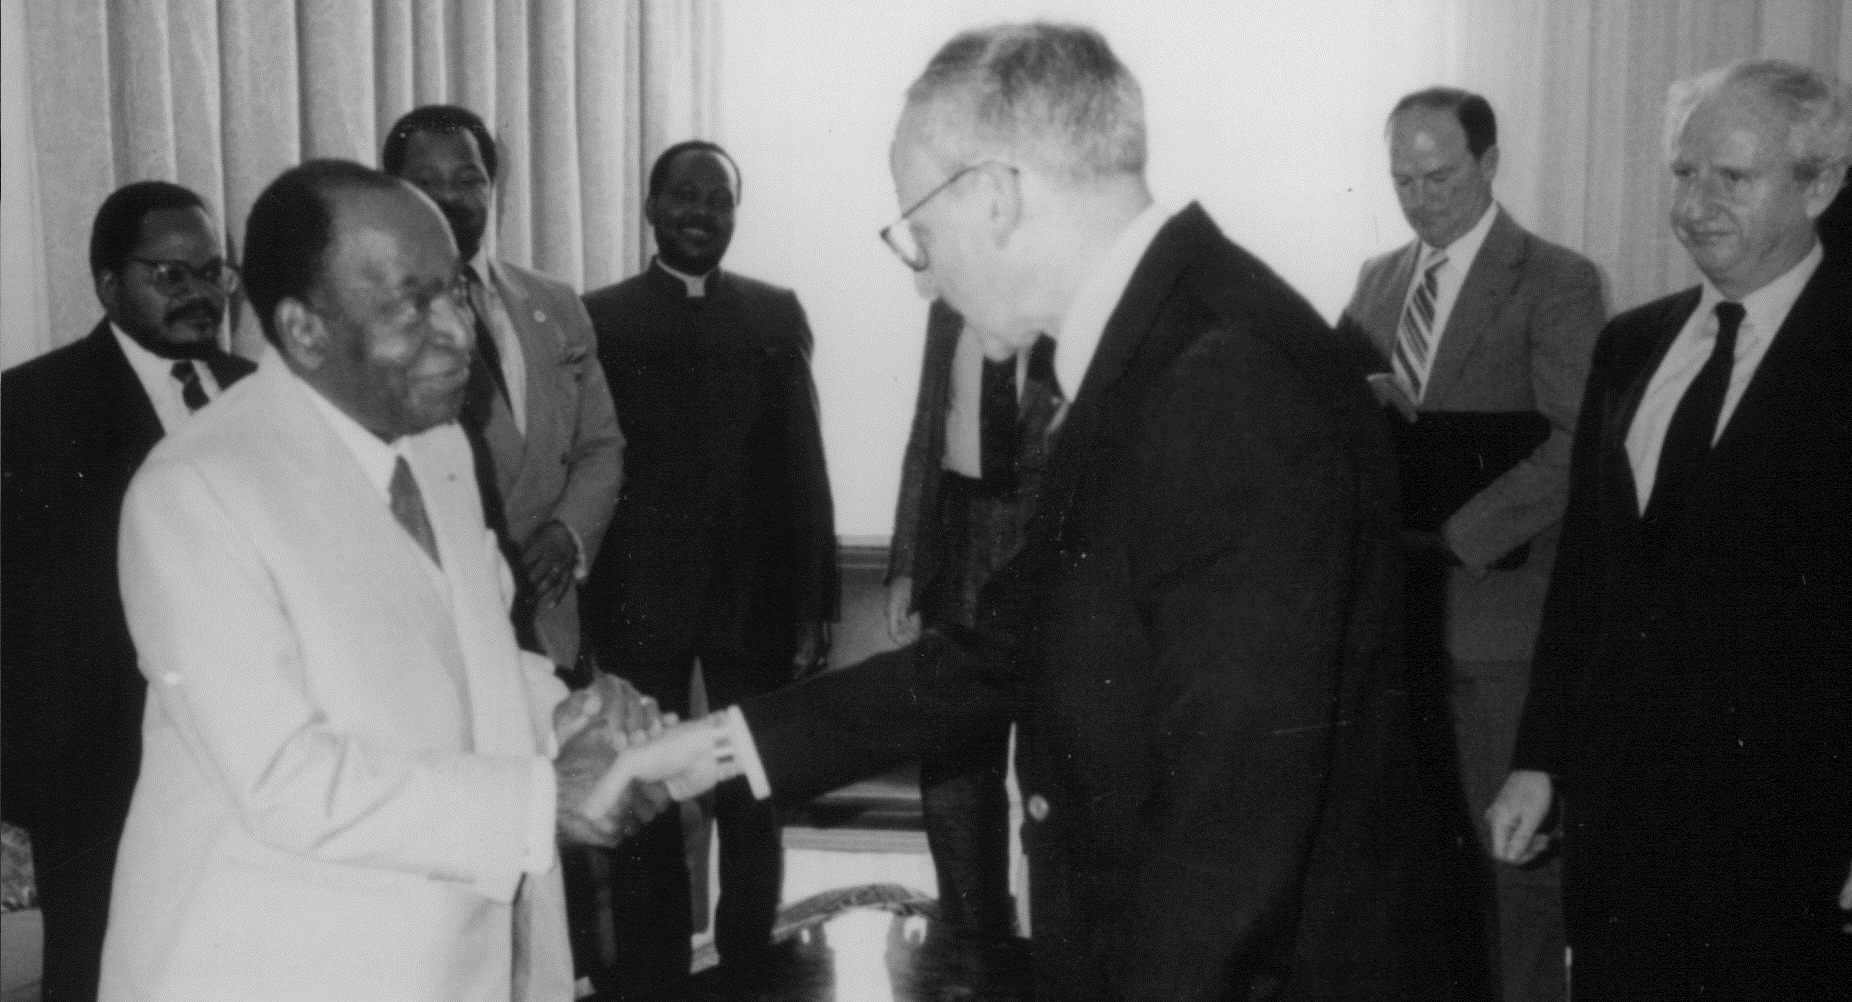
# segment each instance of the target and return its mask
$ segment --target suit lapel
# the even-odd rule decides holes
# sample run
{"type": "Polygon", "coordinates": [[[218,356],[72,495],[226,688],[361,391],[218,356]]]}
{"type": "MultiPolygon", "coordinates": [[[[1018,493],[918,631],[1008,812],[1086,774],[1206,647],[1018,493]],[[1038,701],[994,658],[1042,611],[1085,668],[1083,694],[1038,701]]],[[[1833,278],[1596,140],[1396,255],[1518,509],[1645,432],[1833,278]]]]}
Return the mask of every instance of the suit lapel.
{"type": "Polygon", "coordinates": [[[1112,387],[1127,373],[1183,269],[1194,255],[1202,227],[1214,228],[1198,205],[1193,204],[1164,223],[1136,267],[1123,295],[1111,314],[1079,388],[1073,395],[1049,448],[1047,472],[1029,533],[1032,539],[1039,531],[1048,534],[1047,541],[1058,546],[1068,512],[1094,456],[1104,402],[1112,387]]]}
{"type": "Polygon", "coordinates": [[[1713,454],[1722,462],[1754,442],[1770,409],[1791,390],[1791,382],[1812,351],[1811,339],[1835,333],[1843,337],[1848,330],[1847,275],[1831,257],[1821,262],[1777,331],[1718,440],[1713,454]]]}
{"type": "Polygon", "coordinates": [[[1423,395],[1424,409],[1431,409],[1461,377],[1465,364],[1479,341],[1496,321],[1500,304],[1508,302],[1520,278],[1526,255],[1524,235],[1501,209],[1495,210],[1494,221],[1462,285],[1449,316],[1423,395]]]}
{"type": "Polygon", "coordinates": [[[87,337],[94,360],[93,367],[97,399],[114,408],[116,423],[113,437],[116,443],[115,460],[137,466],[164,434],[163,426],[144,388],[105,319],[87,337]]]}
{"type": "Polygon", "coordinates": [[[457,425],[447,424],[416,436],[405,449],[427,499],[427,510],[437,536],[454,614],[454,634],[459,648],[476,751],[487,753],[532,753],[535,744],[525,712],[510,712],[510,708],[526,708],[528,701],[513,634],[509,629],[503,588],[512,589],[512,577],[503,578],[505,569],[497,560],[498,552],[480,516],[479,498],[471,476],[472,462],[469,445],[457,425]]]}
{"type": "MultiPolygon", "coordinates": [[[[367,597],[356,600],[423,640],[458,687],[459,697],[467,706],[469,692],[451,606],[433,585],[421,561],[425,559],[333,428],[306,395],[317,391],[291,377],[282,358],[272,350],[254,377],[266,397],[274,398],[275,435],[286,444],[278,454],[296,458],[304,465],[298,482],[315,485],[314,521],[304,529],[314,533],[314,540],[301,551],[320,565],[319,579],[344,581],[367,597]]],[[[440,545],[450,544],[440,534],[440,545]]]]}
{"type": "Polygon", "coordinates": [[[1388,293],[1377,298],[1372,309],[1374,313],[1365,326],[1385,362],[1393,359],[1400,321],[1408,296],[1420,254],[1420,244],[1417,239],[1393,254],[1386,287],[1388,293]]]}

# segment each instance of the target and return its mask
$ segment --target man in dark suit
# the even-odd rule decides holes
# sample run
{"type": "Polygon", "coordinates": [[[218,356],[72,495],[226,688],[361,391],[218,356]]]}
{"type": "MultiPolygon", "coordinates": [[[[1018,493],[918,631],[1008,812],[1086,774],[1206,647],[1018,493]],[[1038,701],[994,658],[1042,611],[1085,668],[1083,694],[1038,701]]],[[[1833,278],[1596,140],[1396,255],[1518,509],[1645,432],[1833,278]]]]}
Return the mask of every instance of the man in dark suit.
{"type": "Polygon", "coordinates": [[[122,187],[103,202],[94,221],[89,252],[94,285],[107,316],[85,338],[7,371],[0,379],[1,482],[0,577],[4,657],[3,778],[5,818],[31,831],[37,887],[45,922],[43,993],[47,1002],[95,998],[116,850],[137,776],[145,689],[117,590],[117,523],[130,478],[155,443],[254,367],[222,350],[218,340],[227,297],[237,286],[237,273],[223,258],[220,238],[198,195],[177,185],[150,180],[122,187]]]}
{"type": "MultiPolygon", "coordinates": [[[[1046,337],[997,361],[986,357],[983,336],[937,299],[930,308],[915,415],[904,459],[889,562],[887,619],[890,634],[898,643],[913,643],[923,627],[976,626],[980,589],[1020,548],[1046,459],[1047,427],[1063,403],[1053,378],[1054,342],[1046,337]]],[[[920,765],[922,814],[938,884],[938,932],[949,933],[967,950],[984,955],[1013,943],[1015,924],[1009,885],[1008,803],[1005,782],[1009,728],[1006,722],[988,738],[942,756],[928,755],[920,765]]]]}
{"type": "Polygon", "coordinates": [[[1092,29],[1035,23],[964,32],[945,44],[912,87],[889,155],[903,216],[886,234],[923,291],[958,309],[996,358],[1052,335],[1057,385],[1075,390],[1054,424],[1054,441],[1023,549],[984,589],[980,626],[927,631],[918,643],[693,722],[638,752],[643,776],[684,766],[679,793],[736,771],[779,800],[800,800],[924,751],[957,747],[1006,719],[1019,725],[1037,996],[1052,999],[1398,998],[1410,970],[1403,895],[1400,677],[1394,642],[1399,574],[1393,462],[1384,428],[1360,374],[1317,313],[1259,261],[1229,242],[1197,205],[1172,214],[1154,205],[1146,185],[1142,98],[1136,81],[1092,29]]]}
{"type": "Polygon", "coordinates": [[[384,171],[408,181],[435,201],[449,223],[465,267],[477,328],[477,348],[462,423],[489,461],[481,479],[487,518],[511,545],[510,564],[522,577],[516,612],[517,636],[566,670],[577,667],[580,637],[578,584],[585,578],[603,540],[622,480],[624,444],[584,306],[569,285],[488,255],[482,243],[491,213],[498,162],[494,140],[477,114],[457,106],[429,105],[405,114],[389,132],[380,157],[384,171]]]}
{"type": "MultiPolygon", "coordinates": [[[[1446,694],[1466,815],[1484,849],[1491,849],[1481,818],[1504,779],[1529,679],[1531,653],[1567,496],[1569,453],[1589,357],[1605,316],[1597,272],[1584,257],[1526,232],[1494,201],[1492,187],[1499,161],[1495,114],[1482,96],[1439,86],[1407,95],[1392,109],[1387,126],[1392,176],[1401,206],[1417,240],[1365,264],[1339,330],[1367,343],[1378,393],[1401,412],[1538,412],[1550,421],[1550,435],[1534,451],[1478,490],[1435,531],[1406,531],[1415,548],[1408,598],[1412,638],[1439,636],[1432,675],[1446,694]]],[[[1491,874],[1496,903],[1491,959],[1505,1002],[1561,1002],[1566,992],[1558,862],[1553,856],[1524,868],[1494,862],[1491,874]]]]}
{"type": "MultiPolygon", "coordinates": [[[[822,658],[828,626],[837,616],[839,587],[832,503],[810,370],[811,333],[795,294],[719,268],[732,234],[740,177],[730,157],[712,143],[690,141],[666,149],[652,168],[645,211],[655,233],[659,254],[642,274],[586,296],[604,367],[628,441],[630,471],[613,520],[613,544],[598,560],[586,589],[587,629],[600,654],[669,710],[687,714],[691,669],[698,660],[710,705],[725,705],[778,688],[822,658]]],[[[616,875],[618,941],[638,957],[621,988],[647,998],[688,974],[690,909],[679,823],[672,811],[621,849],[616,875]]],[[[782,844],[776,811],[736,783],[716,794],[721,894],[715,927],[717,949],[729,973],[762,970],[782,889],[782,844]]]]}
{"type": "Polygon", "coordinates": [[[1577,999],[1841,999],[1852,980],[1852,939],[1843,930],[1852,901],[1852,615],[1852,393],[1852,268],[1838,250],[1822,250],[1813,225],[1842,185],[1852,101],[1846,86],[1794,63],[1739,63],[1674,86],[1668,112],[1672,229],[1703,275],[1703,284],[1619,315],[1605,329],[1594,358],[1575,440],[1562,551],[1548,594],[1533,682],[1509,777],[1490,813],[1496,852],[1513,863],[1532,857],[1550,840],[1543,823],[1561,793],[1566,914],[1577,999]]]}

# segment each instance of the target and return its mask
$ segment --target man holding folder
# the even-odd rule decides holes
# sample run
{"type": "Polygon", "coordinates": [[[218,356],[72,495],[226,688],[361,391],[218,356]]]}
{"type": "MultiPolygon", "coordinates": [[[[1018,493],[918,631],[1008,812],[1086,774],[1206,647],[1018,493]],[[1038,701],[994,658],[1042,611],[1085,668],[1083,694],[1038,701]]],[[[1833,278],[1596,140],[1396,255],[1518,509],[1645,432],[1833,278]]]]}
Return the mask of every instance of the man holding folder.
{"type": "MultiPolygon", "coordinates": [[[[1411,553],[1410,656],[1431,633],[1441,661],[1466,803],[1481,845],[1486,843],[1482,815],[1501,782],[1528,686],[1531,654],[1565,504],[1574,424],[1594,342],[1605,318],[1597,273],[1585,258],[1525,231],[1494,201],[1491,188],[1499,163],[1495,117],[1484,97],[1439,86],[1405,96],[1387,121],[1392,180],[1416,241],[1366,263],[1339,328],[1369,346],[1378,398],[1396,409],[1404,478],[1404,522],[1411,553]]],[[[1497,938],[1492,965],[1507,1001],[1563,998],[1563,951],[1557,869],[1553,861],[1527,869],[1496,865],[1497,938]]]]}

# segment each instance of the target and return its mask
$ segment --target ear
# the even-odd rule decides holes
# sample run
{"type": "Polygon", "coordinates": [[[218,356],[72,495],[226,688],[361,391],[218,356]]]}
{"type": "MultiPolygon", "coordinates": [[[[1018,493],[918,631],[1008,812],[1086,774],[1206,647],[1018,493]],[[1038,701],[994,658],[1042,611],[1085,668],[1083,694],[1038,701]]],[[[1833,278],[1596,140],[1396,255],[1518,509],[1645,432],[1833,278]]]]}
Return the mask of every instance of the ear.
{"type": "Polygon", "coordinates": [[[1486,149],[1479,159],[1480,168],[1489,183],[1495,180],[1499,162],[1499,148],[1496,144],[1486,149]]]}
{"type": "Polygon", "coordinates": [[[989,189],[989,219],[995,244],[999,248],[1006,246],[1013,233],[1021,224],[1024,213],[1024,203],[1020,170],[1007,168],[1000,164],[984,170],[985,182],[989,189]]]}
{"type": "Polygon", "coordinates": [[[116,273],[106,269],[95,273],[93,277],[93,284],[96,296],[107,314],[113,314],[117,307],[117,300],[121,287],[120,278],[116,273]]]}
{"type": "Polygon", "coordinates": [[[1842,160],[1831,165],[1822,171],[1803,190],[1806,214],[1810,221],[1816,221],[1830,206],[1839,192],[1847,174],[1848,164],[1842,160]]]}
{"type": "Polygon", "coordinates": [[[295,369],[312,371],[320,369],[329,355],[332,337],[325,322],[304,303],[293,297],[286,297],[275,307],[275,329],[279,348],[295,369]]]}
{"type": "Polygon", "coordinates": [[[648,194],[643,201],[643,217],[650,227],[655,228],[660,225],[658,220],[659,202],[657,194],[648,194]]]}

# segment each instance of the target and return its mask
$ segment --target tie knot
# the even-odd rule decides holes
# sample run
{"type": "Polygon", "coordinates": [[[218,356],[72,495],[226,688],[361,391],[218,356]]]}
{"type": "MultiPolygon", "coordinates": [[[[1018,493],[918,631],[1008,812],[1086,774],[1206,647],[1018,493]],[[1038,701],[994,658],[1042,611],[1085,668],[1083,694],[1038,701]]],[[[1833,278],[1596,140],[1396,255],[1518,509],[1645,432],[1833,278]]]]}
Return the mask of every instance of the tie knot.
{"type": "Polygon", "coordinates": [[[1436,249],[1431,254],[1423,269],[1425,274],[1432,275],[1449,259],[1445,250],[1436,249]]]}
{"type": "Polygon", "coordinates": [[[171,369],[172,377],[183,384],[198,381],[198,375],[190,360],[181,360],[173,363],[171,369]]]}
{"type": "Polygon", "coordinates": [[[473,287],[481,285],[481,279],[472,263],[464,262],[461,267],[461,273],[467,284],[473,287]]]}
{"type": "Polygon", "coordinates": [[[1718,336],[1720,340],[1727,339],[1733,340],[1746,316],[1745,307],[1740,303],[1732,301],[1723,301],[1716,304],[1715,311],[1719,323],[1718,336]]]}

